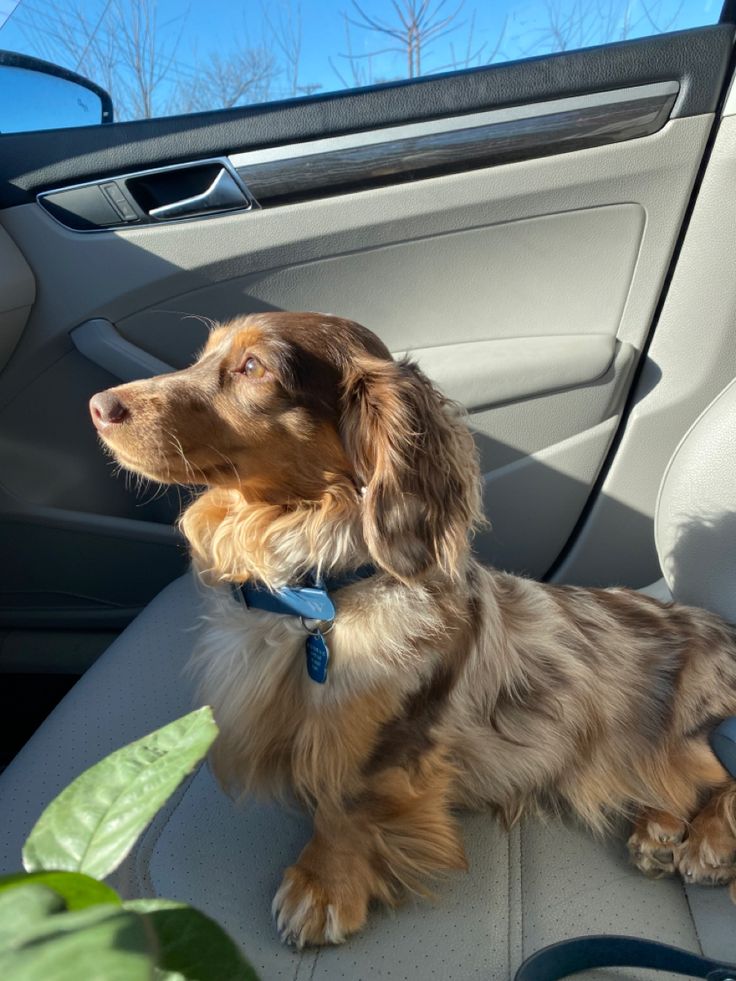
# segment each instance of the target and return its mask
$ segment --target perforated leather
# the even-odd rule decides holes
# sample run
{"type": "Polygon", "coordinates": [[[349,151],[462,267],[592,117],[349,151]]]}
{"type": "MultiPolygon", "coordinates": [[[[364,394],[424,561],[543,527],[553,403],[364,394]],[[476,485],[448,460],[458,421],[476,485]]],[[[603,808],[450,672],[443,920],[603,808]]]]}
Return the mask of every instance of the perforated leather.
{"type": "Polygon", "coordinates": [[[680,442],[672,457],[661,484],[655,518],[656,545],[662,570],[673,597],[677,601],[710,609],[731,621],[736,620],[736,383],[732,381],[701,414],[680,442]]]}

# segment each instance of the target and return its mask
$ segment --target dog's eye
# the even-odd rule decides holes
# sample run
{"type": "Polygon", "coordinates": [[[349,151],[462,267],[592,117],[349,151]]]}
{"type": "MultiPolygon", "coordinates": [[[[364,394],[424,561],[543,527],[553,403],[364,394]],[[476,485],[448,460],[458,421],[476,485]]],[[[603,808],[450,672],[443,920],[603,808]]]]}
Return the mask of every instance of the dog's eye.
{"type": "Polygon", "coordinates": [[[240,372],[250,378],[256,379],[261,378],[265,375],[266,371],[265,367],[257,358],[250,356],[246,360],[240,372]]]}

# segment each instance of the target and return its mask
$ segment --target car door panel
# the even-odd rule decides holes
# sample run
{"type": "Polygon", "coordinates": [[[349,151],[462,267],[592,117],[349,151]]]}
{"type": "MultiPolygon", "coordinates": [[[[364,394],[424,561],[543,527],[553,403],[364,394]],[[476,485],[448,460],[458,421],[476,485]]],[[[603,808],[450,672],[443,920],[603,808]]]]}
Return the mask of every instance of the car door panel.
{"type": "Polygon", "coordinates": [[[8,361],[26,325],[35,296],[35,279],[31,270],[21,253],[5,231],[0,227],[0,371],[8,361]]]}
{"type": "MultiPolygon", "coordinates": [[[[175,135],[176,120],[156,121],[159,137],[151,143],[143,124],[124,125],[132,139],[102,163],[99,133],[83,132],[75,159],[44,159],[17,178],[0,218],[42,285],[16,354],[0,378],[0,425],[11,452],[1,509],[8,523],[20,514],[26,529],[57,526],[46,547],[67,550],[84,537],[85,568],[95,568],[110,550],[121,548],[120,580],[141,562],[158,567],[117,603],[114,573],[97,582],[81,571],[73,591],[80,623],[86,604],[95,621],[117,622],[184,560],[170,527],[180,503],[172,492],[144,504],[111,475],[86,418],[86,399],[114,381],[114,362],[75,348],[69,334],[82,323],[104,319],[133,347],[175,368],[187,363],[206,337],[207,321],[262,310],[311,309],[352,317],[378,332],[394,353],[410,352],[438,384],[465,403],[478,443],[486,486],[486,509],[492,525],[475,543],[482,557],[514,571],[543,577],[562,550],[578,521],[618,426],[639,355],[643,349],[710,131],[733,29],[723,26],[674,36],[530,62],[441,80],[310,101],[298,120],[293,105],[235,113],[229,125],[191,119],[186,141],[175,135]],[[260,126],[272,119],[271,143],[292,168],[283,181],[293,199],[294,153],[283,140],[332,138],[348,128],[347,103],[363,145],[385,148],[380,126],[415,119],[434,120],[440,135],[446,113],[503,105],[513,75],[523,120],[557,119],[543,110],[546,99],[628,90],[637,85],[671,83],[669,108],[652,110],[656,132],[636,136],[599,118],[599,145],[527,146],[521,159],[457,155],[451,170],[407,182],[402,174],[379,175],[382,186],[369,186],[373,165],[363,149],[361,174],[347,185],[321,174],[320,197],[305,179],[304,201],[278,197],[259,210],[91,233],[68,230],[33,201],[35,192],[178,160],[186,164],[200,152],[227,155],[248,184],[248,154],[267,143],[260,126]],[[69,409],[44,415],[37,407],[50,398],[69,409]],[[247,148],[241,132],[245,117],[253,123],[247,148]]],[[[19,580],[1,585],[7,614],[22,592],[25,616],[51,617],[41,598],[57,591],[63,563],[46,576],[29,561],[19,580]]],[[[301,153],[302,166],[318,154],[301,153]]]]}
{"type": "Polygon", "coordinates": [[[42,192],[37,201],[63,224],[76,230],[88,231],[258,207],[267,208],[300,201],[400,183],[480,167],[545,156],[642,137],[658,131],[670,117],[680,94],[679,82],[669,81],[491,110],[378,128],[372,130],[246,151],[219,158],[130,173],[42,192]]]}
{"type": "MultiPolygon", "coordinates": [[[[732,95],[724,110],[662,307],[635,385],[630,394],[630,410],[607,469],[600,475],[596,492],[567,549],[551,574],[556,582],[601,585],[626,583],[639,588],[662,576],[657,550],[652,525],[661,479],[677,445],[701,413],[736,376],[736,278],[733,273],[736,256],[736,196],[732,193],[736,180],[736,102],[732,95]]],[[[684,545],[692,515],[676,516],[684,545]]],[[[714,536],[720,534],[718,523],[711,529],[714,536]]]]}

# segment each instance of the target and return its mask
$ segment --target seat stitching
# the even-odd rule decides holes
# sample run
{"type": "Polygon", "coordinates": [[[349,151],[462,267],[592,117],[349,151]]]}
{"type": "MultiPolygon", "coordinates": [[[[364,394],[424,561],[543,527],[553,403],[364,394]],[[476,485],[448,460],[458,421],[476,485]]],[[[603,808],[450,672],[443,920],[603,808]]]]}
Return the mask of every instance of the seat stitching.
{"type": "Polygon", "coordinates": [[[520,823],[518,832],[519,840],[519,901],[520,929],[520,936],[521,958],[523,962],[525,956],[526,946],[526,942],[524,916],[524,903],[523,898],[524,894],[523,881],[524,858],[523,849],[523,829],[520,823]]]}
{"type": "Polygon", "coordinates": [[[315,954],[309,978],[309,981],[314,981],[318,959],[319,959],[321,951],[318,949],[315,954]]]}
{"type": "Polygon", "coordinates": [[[698,923],[698,919],[695,915],[690,900],[688,888],[683,883],[683,891],[694,928],[701,955],[706,956],[702,941],[698,923]]]}
{"type": "Polygon", "coordinates": [[[140,891],[147,890],[157,896],[150,868],[150,863],[157,845],[162,835],[187,793],[194,779],[199,773],[204,765],[203,760],[176,791],[177,796],[173,803],[169,802],[162,811],[158,813],[138,842],[131,856],[133,863],[133,877],[140,891]],[[145,861],[146,867],[144,874],[139,872],[139,865],[145,861]],[[143,856],[143,852],[147,853],[147,860],[143,856]]]}
{"type": "Polygon", "coordinates": [[[506,836],[507,854],[507,966],[510,975],[512,961],[511,946],[511,934],[512,928],[511,923],[513,912],[511,908],[511,904],[512,888],[511,889],[512,865],[511,832],[509,831],[506,836]]]}

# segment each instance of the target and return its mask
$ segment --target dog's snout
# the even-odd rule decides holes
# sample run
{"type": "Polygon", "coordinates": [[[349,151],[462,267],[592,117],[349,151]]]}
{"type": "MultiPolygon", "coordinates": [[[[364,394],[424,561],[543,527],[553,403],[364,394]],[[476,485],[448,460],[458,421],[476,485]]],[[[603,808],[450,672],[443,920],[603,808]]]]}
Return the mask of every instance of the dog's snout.
{"type": "Polygon", "coordinates": [[[98,429],[122,422],[129,414],[129,410],[119,398],[112,391],[104,391],[94,395],[91,399],[89,405],[93,423],[98,429]]]}

